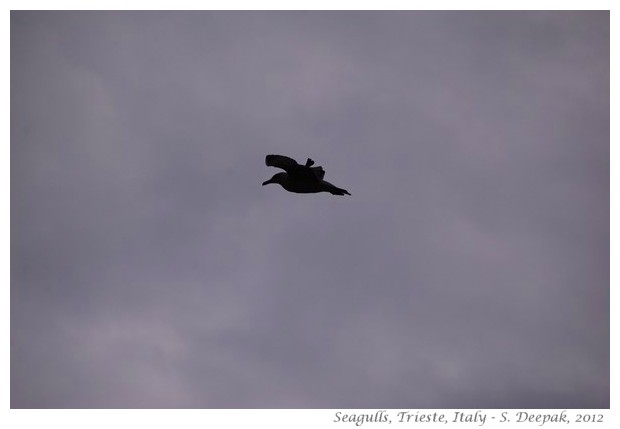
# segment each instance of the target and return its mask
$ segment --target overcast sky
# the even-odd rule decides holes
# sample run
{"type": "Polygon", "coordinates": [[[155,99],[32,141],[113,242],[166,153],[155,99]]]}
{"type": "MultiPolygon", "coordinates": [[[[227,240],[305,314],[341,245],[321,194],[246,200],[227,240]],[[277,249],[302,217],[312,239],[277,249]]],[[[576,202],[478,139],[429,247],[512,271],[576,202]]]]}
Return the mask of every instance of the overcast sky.
{"type": "Polygon", "coordinates": [[[186,407],[209,408],[609,408],[609,12],[11,12],[11,404],[13,408],[186,407]],[[291,194],[276,185],[260,186],[278,170],[263,164],[268,153],[313,159],[326,170],[326,179],[353,196],[291,194]]]}

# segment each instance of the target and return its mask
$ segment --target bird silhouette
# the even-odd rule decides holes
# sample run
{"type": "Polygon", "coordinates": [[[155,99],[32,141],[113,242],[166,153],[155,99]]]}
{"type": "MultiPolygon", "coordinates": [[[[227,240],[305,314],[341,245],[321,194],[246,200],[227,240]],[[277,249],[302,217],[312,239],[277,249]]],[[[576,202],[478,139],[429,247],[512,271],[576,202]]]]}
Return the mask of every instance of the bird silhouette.
{"type": "Polygon", "coordinates": [[[294,159],[280,155],[267,155],[265,161],[266,165],[283,169],[284,171],[276,174],[270,179],[262,183],[263,186],[272,183],[279,183],[286,191],[297,193],[311,193],[328,192],[334,195],[351,195],[347,190],[339,188],[328,182],[323,180],[325,172],[321,166],[313,167],[314,163],[312,159],[308,158],[305,165],[298,164],[294,159]]]}

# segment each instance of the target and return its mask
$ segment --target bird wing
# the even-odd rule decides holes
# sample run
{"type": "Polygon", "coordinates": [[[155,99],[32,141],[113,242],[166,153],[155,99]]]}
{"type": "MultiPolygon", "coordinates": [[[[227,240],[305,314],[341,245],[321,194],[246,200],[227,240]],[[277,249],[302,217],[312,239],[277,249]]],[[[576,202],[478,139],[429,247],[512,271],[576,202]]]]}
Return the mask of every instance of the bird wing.
{"type": "Polygon", "coordinates": [[[267,155],[265,161],[267,166],[272,166],[283,169],[288,172],[289,170],[294,169],[300,165],[293,159],[285,156],[280,155],[276,155],[270,154],[272,155],[267,155]]]}
{"type": "Polygon", "coordinates": [[[324,169],[320,166],[316,167],[312,167],[310,168],[314,174],[319,180],[323,180],[325,173],[324,169]]]}

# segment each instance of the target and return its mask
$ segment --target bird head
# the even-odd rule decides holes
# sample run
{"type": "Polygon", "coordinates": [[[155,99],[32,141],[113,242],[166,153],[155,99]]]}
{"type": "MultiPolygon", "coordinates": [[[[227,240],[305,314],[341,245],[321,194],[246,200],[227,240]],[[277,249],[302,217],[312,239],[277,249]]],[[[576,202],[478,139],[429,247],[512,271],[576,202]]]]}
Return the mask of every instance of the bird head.
{"type": "Polygon", "coordinates": [[[283,172],[282,172],[275,174],[272,178],[262,183],[263,186],[272,183],[277,183],[282,184],[285,182],[287,173],[283,172]]]}

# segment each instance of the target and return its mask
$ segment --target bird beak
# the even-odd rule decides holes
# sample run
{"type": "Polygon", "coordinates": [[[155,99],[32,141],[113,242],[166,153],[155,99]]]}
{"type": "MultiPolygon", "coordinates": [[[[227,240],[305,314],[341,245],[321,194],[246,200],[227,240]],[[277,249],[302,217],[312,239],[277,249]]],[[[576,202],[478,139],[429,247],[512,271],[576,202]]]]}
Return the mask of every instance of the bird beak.
{"type": "Polygon", "coordinates": [[[271,179],[268,180],[262,183],[263,186],[274,182],[271,181],[271,179]]]}

